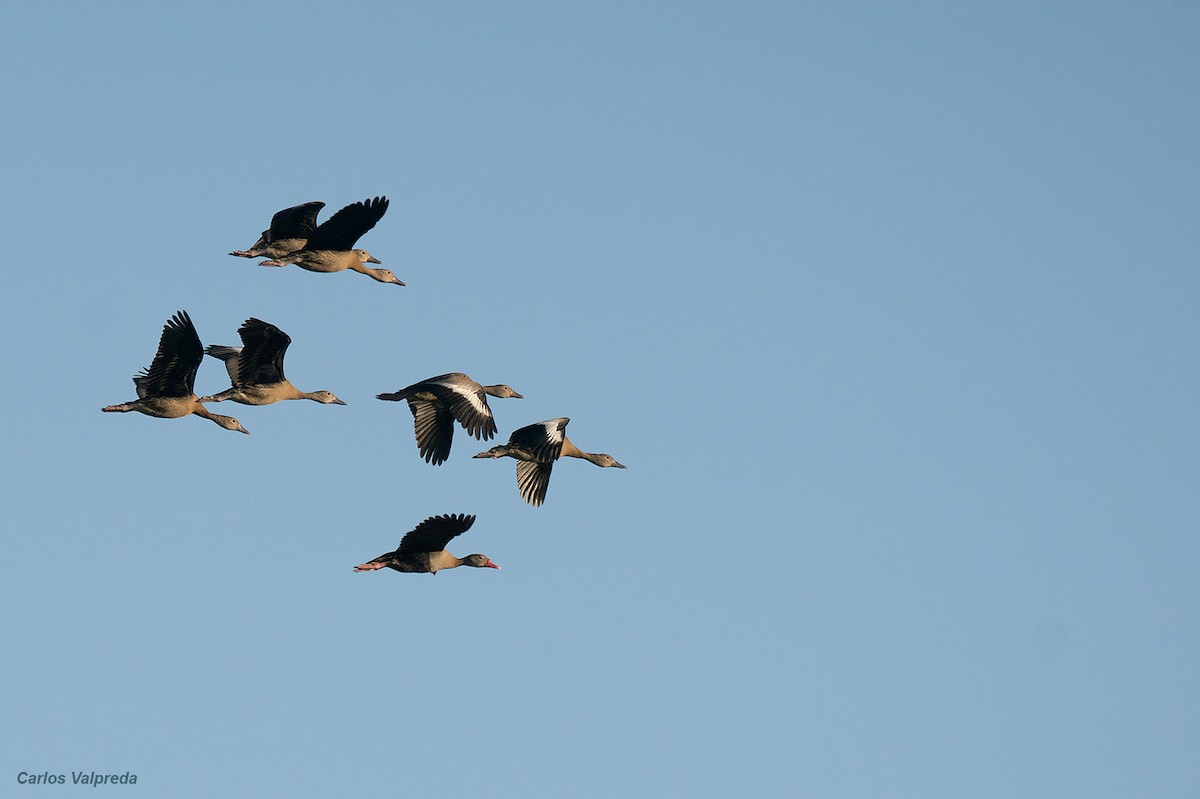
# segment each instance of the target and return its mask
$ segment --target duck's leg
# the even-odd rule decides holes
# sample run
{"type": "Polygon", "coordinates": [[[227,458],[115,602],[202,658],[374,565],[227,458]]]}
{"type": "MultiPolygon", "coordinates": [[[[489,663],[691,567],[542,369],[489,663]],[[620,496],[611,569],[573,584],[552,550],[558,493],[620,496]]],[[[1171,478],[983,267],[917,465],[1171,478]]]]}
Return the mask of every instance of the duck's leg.
{"type": "Polygon", "coordinates": [[[385,567],[384,562],[372,561],[354,567],[354,571],[359,572],[373,570],[377,570],[385,567]]]}
{"type": "Polygon", "coordinates": [[[104,412],[128,412],[137,410],[136,406],[134,402],[129,402],[107,406],[100,409],[104,412]]]}
{"type": "Polygon", "coordinates": [[[232,387],[216,394],[200,397],[198,401],[203,403],[206,402],[218,403],[229,399],[234,392],[234,388],[232,387]]]}

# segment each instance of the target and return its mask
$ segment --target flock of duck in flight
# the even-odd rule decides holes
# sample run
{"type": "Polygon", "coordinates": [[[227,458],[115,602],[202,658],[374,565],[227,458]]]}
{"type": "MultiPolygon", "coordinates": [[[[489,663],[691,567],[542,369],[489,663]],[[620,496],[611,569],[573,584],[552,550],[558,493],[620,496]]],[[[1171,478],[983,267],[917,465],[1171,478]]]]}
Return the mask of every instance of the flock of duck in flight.
{"type": "MultiPolygon", "coordinates": [[[[267,405],[283,400],[306,399],[325,404],[347,404],[327,390],[301,392],[284,376],[283,359],[292,338],[275,326],[256,318],[247,319],[237,331],[243,346],[203,345],[187,311],[179,311],[166,322],[150,366],[133,377],[138,399],[101,408],[105,412],[138,412],[163,419],[198,415],[226,429],[250,434],[236,418],[210,412],[204,405],[228,400],[247,405],[267,405]],[[205,353],[224,362],[232,386],[215,394],[196,396],[194,380],[205,353]]],[[[252,248],[229,254],[248,258],[267,257],[260,265],[281,267],[292,264],[313,272],[357,271],[385,284],[406,285],[389,270],[365,265],[382,263],[365,250],[355,248],[356,241],[379,222],[389,206],[385,196],[347,205],[318,225],[315,219],[325,203],[313,201],[277,212],[252,248]]],[[[438,466],[449,458],[455,422],[476,439],[491,440],[498,430],[486,397],[524,398],[508,385],[481,385],[463,373],[454,372],[422,380],[394,392],[377,394],[378,400],[406,401],[412,414],[419,456],[427,463],[438,466]]],[[[585,459],[601,467],[626,468],[608,454],[583,452],[564,435],[569,418],[563,416],[515,429],[505,444],[494,446],[473,458],[514,458],[520,496],[535,508],[544,502],[553,465],[562,456],[585,459]]],[[[428,517],[405,535],[396,549],[355,567],[355,572],[389,568],[397,571],[431,573],[459,566],[500,568],[485,555],[473,554],[458,559],[444,549],[451,540],[473,526],[475,515],[455,514],[428,517]]]]}

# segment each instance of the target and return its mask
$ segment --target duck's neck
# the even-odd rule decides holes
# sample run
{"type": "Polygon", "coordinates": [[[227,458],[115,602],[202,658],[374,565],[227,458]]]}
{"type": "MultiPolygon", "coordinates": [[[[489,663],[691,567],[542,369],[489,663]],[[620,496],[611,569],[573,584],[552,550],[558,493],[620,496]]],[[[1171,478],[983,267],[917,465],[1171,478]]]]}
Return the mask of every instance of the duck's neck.
{"type": "Polygon", "coordinates": [[[362,262],[355,257],[354,261],[350,264],[349,268],[353,270],[368,276],[380,282],[389,282],[384,274],[385,269],[379,269],[368,267],[362,262]]]}
{"type": "Polygon", "coordinates": [[[278,390],[283,399],[316,399],[315,392],[304,392],[298,389],[285,378],[280,384],[281,388],[278,390]]]}
{"type": "Polygon", "coordinates": [[[192,413],[201,417],[212,421],[222,427],[228,428],[233,417],[224,416],[219,414],[215,414],[207,410],[205,406],[197,400],[194,409],[192,413]]]}
{"type": "Polygon", "coordinates": [[[560,456],[564,456],[585,459],[597,464],[597,456],[583,451],[574,445],[569,439],[564,436],[563,444],[560,456]]]}

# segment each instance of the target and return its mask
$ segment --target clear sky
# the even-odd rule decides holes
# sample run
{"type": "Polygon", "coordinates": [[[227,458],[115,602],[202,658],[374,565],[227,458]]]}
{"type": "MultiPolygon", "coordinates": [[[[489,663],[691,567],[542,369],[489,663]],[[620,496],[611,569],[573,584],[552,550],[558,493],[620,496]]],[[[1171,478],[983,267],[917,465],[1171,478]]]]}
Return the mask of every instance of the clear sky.
{"type": "MultiPolygon", "coordinates": [[[[137,774],[136,788],[106,787],[108,796],[881,797],[1194,797],[1200,793],[1200,424],[1197,420],[1200,217],[1200,3],[1136,3],[269,3],[8,3],[0,13],[6,277],[0,326],[9,366],[4,395],[0,794],[76,796],[71,771],[137,774]],[[239,323],[255,315],[291,334],[286,373],[302,389],[331,389],[349,405],[218,406],[253,432],[242,437],[202,420],[100,414],[100,407],[134,398],[131,375],[149,363],[165,320],[187,309],[205,343],[236,344],[239,323]],[[527,398],[492,401],[501,431],[563,415],[578,446],[615,455],[627,471],[561,461],[541,509],[520,502],[511,461],[471,460],[486,445],[457,432],[450,462],[436,468],[419,461],[408,409],[373,396],[449,370],[512,386],[527,398]],[[377,194],[391,198],[388,214],[360,242],[409,285],[259,266],[225,254],[250,245],[277,209],[317,199],[337,208],[377,194]],[[427,515],[472,512],[479,520],[450,550],[485,553],[504,568],[421,575],[352,572],[427,515]],[[18,786],[20,772],[67,775],[64,787],[18,786]]],[[[220,363],[207,358],[196,384],[206,394],[228,386],[220,363]]]]}

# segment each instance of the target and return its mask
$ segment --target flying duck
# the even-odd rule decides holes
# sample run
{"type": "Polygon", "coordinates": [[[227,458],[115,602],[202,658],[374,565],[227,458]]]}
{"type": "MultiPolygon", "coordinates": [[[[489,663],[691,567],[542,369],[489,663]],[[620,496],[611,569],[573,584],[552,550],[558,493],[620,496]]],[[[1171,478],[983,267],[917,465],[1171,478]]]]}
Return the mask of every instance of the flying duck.
{"type": "Polygon", "coordinates": [[[213,421],[225,429],[249,433],[235,418],[209,412],[194,393],[194,382],[197,370],[203,357],[203,348],[199,337],[186,311],[178,311],[164,326],[157,351],[150,366],[133,378],[138,396],[137,400],[101,408],[105,412],[127,412],[134,411],[160,418],[178,418],[194,414],[213,421]]]}
{"type": "Polygon", "coordinates": [[[316,227],[316,216],[326,203],[313,201],[279,211],[271,219],[270,226],[248,250],[231,252],[230,255],[249,258],[265,256],[269,258],[278,258],[303,248],[316,227]]]}
{"type": "Polygon", "coordinates": [[[365,263],[382,263],[365,250],[353,248],[357,240],[374,226],[385,213],[389,203],[386,197],[377,197],[345,206],[314,229],[303,246],[297,250],[261,263],[260,266],[284,266],[290,263],[309,271],[331,273],[349,269],[369,276],[380,282],[404,285],[390,270],[367,267],[365,263]]]}
{"type": "Polygon", "coordinates": [[[353,568],[357,572],[389,568],[401,572],[431,573],[460,566],[501,568],[483,554],[472,554],[460,559],[445,551],[446,545],[454,538],[469,529],[475,521],[475,515],[438,515],[425,519],[403,537],[397,549],[353,568]]]}
{"type": "Polygon", "coordinates": [[[536,507],[541,505],[544,501],[553,464],[561,456],[582,458],[602,467],[627,468],[609,455],[588,453],[577,448],[565,435],[565,428],[571,419],[562,417],[533,424],[520,428],[511,434],[507,444],[497,446],[472,456],[476,458],[490,458],[511,457],[517,460],[516,469],[517,481],[521,496],[528,503],[536,507]]]}
{"type": "Polygon", "coordinates": [[[240,348],[212,344],[204,349],[207,354],[224,362],[233,386],[217,394],[200,398],[202,402],[217,402],[229,400],[248,405],[266,405],[283,400],[308,399],[324,404],[347,404],[325,389],[312,392],[300,391],[284,377],[283,358],[292,339],[277,327],[256,318],[246,320],[237,331],[244,345],[240,348]]]}
{"type": "Polygon", "coordinates": [[[392,401],[406,400],[414,419],[415,434],[420,456],[428,463],[439,465],[447,459],[450,453],[455,420],[459,422],[466,431],[477,439],[489,440],[495,436],[497,429],[492,412],[487,402],[487,395],[503,398],[524,398],[507,385],[481,385],[463,373],[456,372],[429,378],[392,393],[377,394],[377,399],[392,401]]]}

